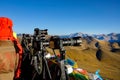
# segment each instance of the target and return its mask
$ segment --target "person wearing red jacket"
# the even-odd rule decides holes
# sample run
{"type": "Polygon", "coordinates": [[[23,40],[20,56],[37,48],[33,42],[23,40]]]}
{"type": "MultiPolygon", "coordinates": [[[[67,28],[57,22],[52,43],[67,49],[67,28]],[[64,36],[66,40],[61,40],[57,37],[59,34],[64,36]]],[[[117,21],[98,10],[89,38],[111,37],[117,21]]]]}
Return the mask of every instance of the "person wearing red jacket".
{"type": "Polygon", "coordinates": [[[11,80],[18,79],[20,76],[21,71],[20,69],[22,58],[22,54],[23,52],[22,47],[18,40],[13,34],[13,30],[12,27],[13,29],[13,24],[12,20],[6,17],[0,17],[0,80],[11,80]]]}

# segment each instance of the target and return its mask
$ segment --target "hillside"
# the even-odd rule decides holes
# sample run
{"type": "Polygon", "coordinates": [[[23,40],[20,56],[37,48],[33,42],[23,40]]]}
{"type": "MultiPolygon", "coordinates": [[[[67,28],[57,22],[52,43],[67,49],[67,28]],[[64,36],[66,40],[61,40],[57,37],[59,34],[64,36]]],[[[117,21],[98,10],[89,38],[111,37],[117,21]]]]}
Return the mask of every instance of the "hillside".
{"type": "Polygon", "coordinates": [[[93,46],[95,42],[96,41],[92,41],[91,44],[87,44],[86,42],[83,42],[82,46],[76,47],[65,47],[67,56],[68,57],[76,61],[79,67],[85,69],[89,72],[94,72],[99,69],[100,69],[100,73],[103,77],[108,78],[114,80],[120,80],[120,75],[119,77],[120,73],[120,52],[116,53],[114,53],[110,51],[111,47],[110,47],[108,42],[104,41],[98,41],[101,47],[102,53],[102,57],[101,61],[97,60],[96,55],[97,48],[94,47],[96,46],[93,46]],[[85,49],[83,49],[83,46],[87,46],[87,48],[85,49]]]}
{"type": "MultiPolygon", "coordinates": [[[[66,51],[66,58],[70,58],[74,60],[78,64],[79,68],[82,68],[88,71],[89,72],[93,72],[93,74],[96,70],[100,69],[100,74],[104,79],[108,78],[106,79],[113,80],[120,80],[120,52],[112,52],[110,51],[111,47],[110,48],[109,42],[99,40],[95,40],[95,39],[89,43],[86,43],[88,42],[84,39],[83,38],[83,42],[81,46],[75,46],[77,47],[69,46],[65,47],[66,51]],[[95,43],[98,41],[102,51],[102,58],[100,62],[96,57],[96,53],[97,49],[95,46],[95,43]]],[[[49,51],[51,52],[50,48],[49,51]]],[[[57,51],[56,51],[57,53],[59,52],[57,51]]]]}

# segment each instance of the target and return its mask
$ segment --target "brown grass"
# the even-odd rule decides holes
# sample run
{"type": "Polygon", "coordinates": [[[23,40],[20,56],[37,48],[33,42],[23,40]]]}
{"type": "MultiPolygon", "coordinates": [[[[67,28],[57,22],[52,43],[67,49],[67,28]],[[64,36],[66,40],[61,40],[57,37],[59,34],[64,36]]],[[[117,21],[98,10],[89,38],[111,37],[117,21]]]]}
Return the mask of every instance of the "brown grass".
{"type": "MultiPolygon", "coordinates": [[[[111,52],[110,51],[110,47],[108,42],[103,41],[99,41],[101,48],[103,56],[102,54],[102,60],[100,61],[97,60],[96,55],[97,48],[94,47],[96,46],[93,46],[95,42],[93,41],[94,42],[90,42],[93,44],[88,44],[84,41],[82,45],[82,46],[77,47],[69,46],[65,47],[66,51],[66,58],[70,58],[74,60],[76,62],[77,62],[79,68],[82,68],[88,71],[89,72],[93,72],[94,74],[96,70],[100,69],[100,74],[103,78],[113,80],[120,80],[120,52],[115,53],[111,52]]],[[[53,52],[49,49],[47,50],[50,51],[51,54],[53,52]]],[[[59,53],[58,51],[55,52],[59,53]]]]}

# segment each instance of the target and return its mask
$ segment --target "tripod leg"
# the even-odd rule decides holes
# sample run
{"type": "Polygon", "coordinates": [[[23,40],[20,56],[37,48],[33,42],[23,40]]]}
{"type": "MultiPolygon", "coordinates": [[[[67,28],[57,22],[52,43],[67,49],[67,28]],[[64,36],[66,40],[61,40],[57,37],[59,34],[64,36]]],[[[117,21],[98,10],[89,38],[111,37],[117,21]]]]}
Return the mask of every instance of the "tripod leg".
{"type": "MultiPolygon", "coordinates": [[[[45,58],[43,58],[44,62],[44,69],[45,71],[47,70],[50,80],[52,80],[51,74],[48,66],[47,61],[45,58]],[[46,70],[45,69],[46,67],[46,70]]],[[[45,72],[43,73],[45,74],[45,72]]]]}
{"type": "Polygon", "coordinates": [[[66,80],[65,68],[64,64],[64,60],[61,60],[60,62],[60,66],[62,71],[61,76],[61,80],[66,80]]]}

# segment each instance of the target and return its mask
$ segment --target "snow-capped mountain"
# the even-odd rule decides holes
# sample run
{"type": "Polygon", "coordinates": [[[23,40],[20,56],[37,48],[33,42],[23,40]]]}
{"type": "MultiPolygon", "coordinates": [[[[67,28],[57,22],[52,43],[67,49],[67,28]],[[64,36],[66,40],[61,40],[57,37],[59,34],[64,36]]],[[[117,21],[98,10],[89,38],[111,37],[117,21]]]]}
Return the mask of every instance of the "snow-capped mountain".
{"type": "Polygon", "coordinates": [[[59,37],[63,38],[67,38],[80,37],[85,38],[91,40],[93,38],[95,38],[101,40],[105,40],[111,42],[111,43],[116,42],[120,43],[120,33],[116,33],[104,34],[97,34],[99,35],[95,34],[92,35],[86,34],[80,32],[78,33],[74,33],[67,35],[63,35],[59,37]]]}
{"type": "Polygon", "coordinates": [[[104,34],[96,35],[96,37],[93,36],[93,37],[98,39],[101,40],[105,40],[111,42],[111,43],[116,42],[120,42],[120,33],[112,33],[108,34],[104,34]]]}
{"type": "Polygon", "coordinates": [[[84,38],[88,36],[88,34],[84,34],[80,32],[78,33],[72,33],[68,35],[62,35],[59,37],[64,38],[71,38],[76,37],[80,37],[84,38]]]}

